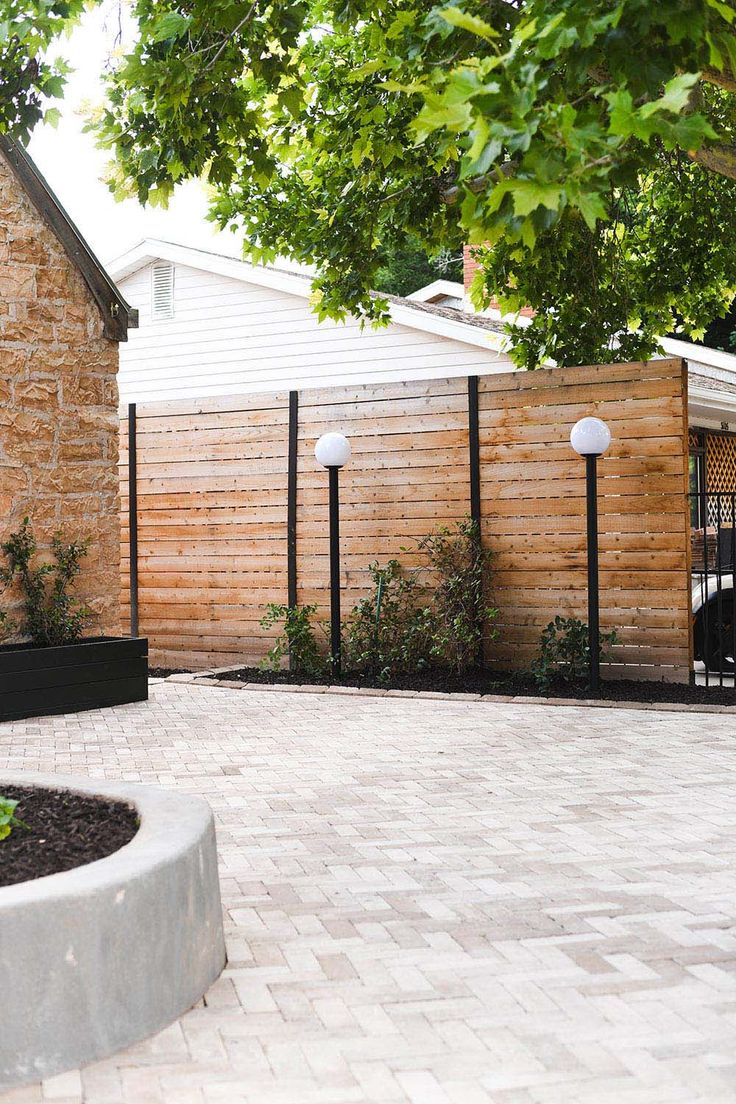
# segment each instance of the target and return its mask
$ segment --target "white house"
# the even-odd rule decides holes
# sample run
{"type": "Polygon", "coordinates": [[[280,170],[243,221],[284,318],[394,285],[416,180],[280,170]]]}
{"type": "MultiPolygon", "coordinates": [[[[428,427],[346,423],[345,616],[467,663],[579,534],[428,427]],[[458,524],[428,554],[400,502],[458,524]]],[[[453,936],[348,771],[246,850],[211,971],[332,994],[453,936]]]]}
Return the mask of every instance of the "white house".
{"type": "MultiPolygon", "coordinates": [[[[140,326],[121,347],[120,402],[192,398],[362,382],[381,382],[513,371],[499,313],[473,314],[461,284],[440,279],[406,298],[390,297],[391,324],[379,330],[350,319],[344,323],[318,322],[311,306],[311,280],[307,273],[249,264],[227,256],[149,238],[107,266],[123,295],[139,310],[140,326]]],[[[663,343],[666,354],[681,356],[688,362],[690,424],[723,433],[736,430],[736,356],[668,338],[663,343]]]]}
{"type": "Polygon", "coordinates": [[[447,305],[390,297],[391,324],[378,329],[349,318],[345,323],[319,322],[311,307],[311,281],[309,275],[271,267],[257,267],[229,257],[156,240],[146,240],[108,266],[122,293],[140,311],[140,327],[122,349],[119,382],[121,402],[192,398],[329,385],[486,374],[512,370],[499,319],[469,314],[447,305]]]}

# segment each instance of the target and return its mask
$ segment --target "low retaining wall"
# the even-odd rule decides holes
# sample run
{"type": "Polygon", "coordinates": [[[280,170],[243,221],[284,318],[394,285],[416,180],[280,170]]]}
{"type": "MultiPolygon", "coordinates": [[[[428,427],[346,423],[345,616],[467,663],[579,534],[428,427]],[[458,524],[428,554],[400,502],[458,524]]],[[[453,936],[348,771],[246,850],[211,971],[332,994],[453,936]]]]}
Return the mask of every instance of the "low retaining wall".
{"type": "Polygon", "coordinates": [[[223,970],[225,954],[213,818],[207,802],[193,796],[124,783],[111,784],[23,772],[13,772],[0,775],[0,793],[3,783],[62,789],[128,802],[138,810],[142,825],[133,840],[113,855],[73,870],[0,889],[0,991],[9,998],[0,1029],[0,1087],[4,1088],[42,1078],[106,1056],[165,1027],[195,1003],[223,970]]]}

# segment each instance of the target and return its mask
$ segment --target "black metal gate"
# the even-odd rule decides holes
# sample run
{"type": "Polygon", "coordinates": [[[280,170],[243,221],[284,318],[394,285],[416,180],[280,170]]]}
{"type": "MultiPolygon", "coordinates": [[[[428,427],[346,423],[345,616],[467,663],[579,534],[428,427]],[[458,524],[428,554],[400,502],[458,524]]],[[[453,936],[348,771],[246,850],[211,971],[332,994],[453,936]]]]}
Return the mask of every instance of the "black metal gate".
{"type": "Polygon", "coordinates": [[[736,578],[736,529],[733,522],[736,517],[736,491],[709,491],[703,479],[698,487],[689,492],[692,548],[692,600],[695,670],[697,680],[707,685],[733,685],[736,668],[736,619],[734,615],[734,585],[736,578]]]}

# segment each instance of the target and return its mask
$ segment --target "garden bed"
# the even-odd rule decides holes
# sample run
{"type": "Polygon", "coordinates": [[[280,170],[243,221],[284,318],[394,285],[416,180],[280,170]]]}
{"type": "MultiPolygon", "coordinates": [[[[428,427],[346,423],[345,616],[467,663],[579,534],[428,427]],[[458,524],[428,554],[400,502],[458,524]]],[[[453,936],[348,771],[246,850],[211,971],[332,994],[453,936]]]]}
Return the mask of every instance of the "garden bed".
{"type": "Polygon", "coordinates": [[[19,801],[14,814],[28,827],[15,827],[7,838],[0,841],[0,886],[6,886],[73,869],[111,855],[130,841],[138,831],[139,819],[136,810],[127,804],[63,790],[10,786],[3,787],[2,796],[19,801]]]}
{"type": "Polygon", "coordinates": [[[143,701],[148,697],[148,642],[146,638],[93,637],[62,645],[42,646],[26,643],[0,646],[0,720],[10,720],[64,713],[143,701]]]}
{"type": "Polygon", "coordinates": [[[287,671],[271,671],[256,667],[244,667],[212,676],[224,682],[233,681],[242,683],[336,685],[381,689],[394,689],[454,693],[472,693],[498,695],[630,701],[649,703],[705,705],[736,705],[736,689],[712,685],[708,687],[683,684],[632,680],[605,680],[599,691],[594,692],[583,686],[560,682],[543,692],[529,675],[478,669],[459,675],[443,669],[428,670],[418,674],[399,676],[387,683],[367,675],[346,675],[337,680],[328,675],[307,677],[287,671]]]}

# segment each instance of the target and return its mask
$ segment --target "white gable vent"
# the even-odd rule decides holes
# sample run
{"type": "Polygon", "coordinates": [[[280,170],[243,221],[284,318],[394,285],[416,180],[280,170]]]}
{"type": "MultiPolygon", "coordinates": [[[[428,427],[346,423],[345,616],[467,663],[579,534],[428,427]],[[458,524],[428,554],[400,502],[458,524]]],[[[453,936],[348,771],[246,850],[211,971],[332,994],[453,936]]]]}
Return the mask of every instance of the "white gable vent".
{"type": "Polygon", "coordinates": [[[173,318],[174,313],[174,264],[163,262],[152,265],[152,317],[154,321],[173,318]]]}

